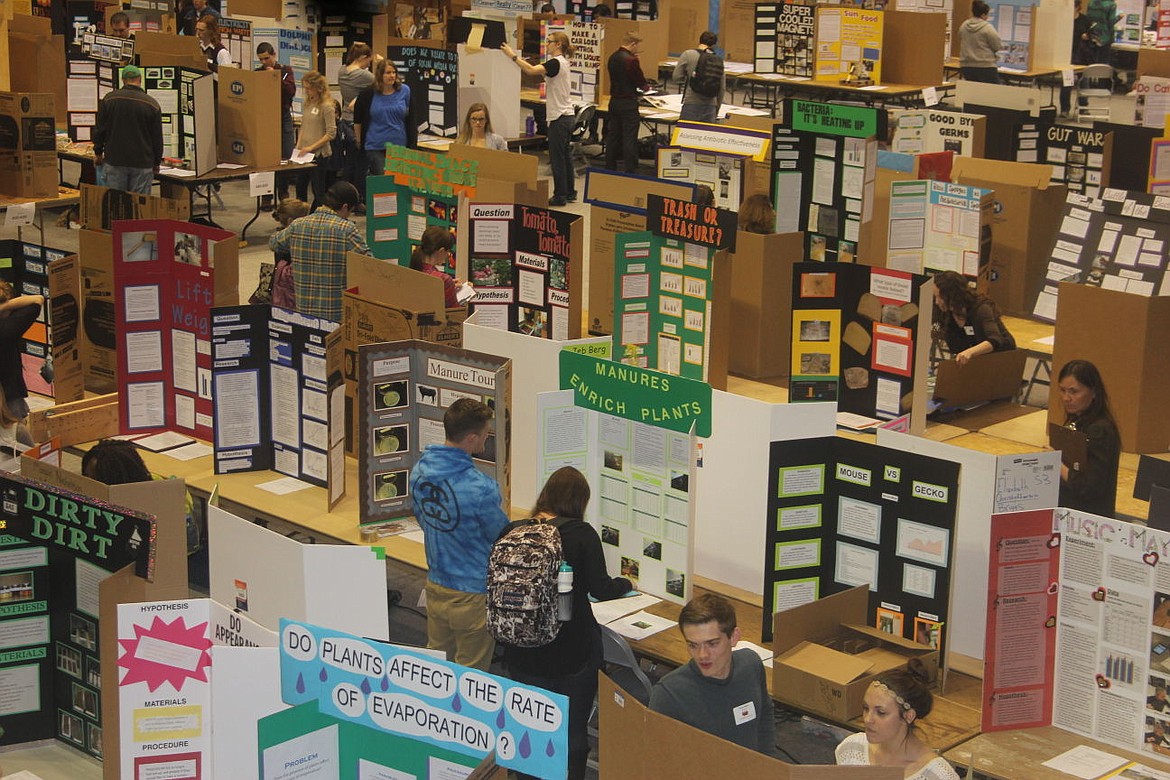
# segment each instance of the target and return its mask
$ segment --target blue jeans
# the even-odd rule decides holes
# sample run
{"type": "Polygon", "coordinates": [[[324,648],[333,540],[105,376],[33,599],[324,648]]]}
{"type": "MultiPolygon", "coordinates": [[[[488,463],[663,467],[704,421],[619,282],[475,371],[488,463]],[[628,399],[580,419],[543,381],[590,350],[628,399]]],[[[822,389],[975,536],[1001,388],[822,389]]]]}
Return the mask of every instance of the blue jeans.
{"type": "Polygon", "coordinates": [[[136,168],[111,165],[107,163],[103,164],[106,186],[113,189],[150,195],[154,176],[153,168],[136,168]]]}
{"type": "Polygon", "coordinates": [[[681,108],[680,115],[680,120],[685,120],[712,123],[716,122],[717,116],[718,106],[713,104],[708,104],[694,103],[688,104],[684,103],[681,108]]]}
{"type": "Polygon", "coordinates": [[[574,115],[564,115],[548,123],[548,148],[554,186],[553,197],[567,198],[576,196],[575,185],[575,177],[570,156],[570,137],[574,121],[574,115]]]}

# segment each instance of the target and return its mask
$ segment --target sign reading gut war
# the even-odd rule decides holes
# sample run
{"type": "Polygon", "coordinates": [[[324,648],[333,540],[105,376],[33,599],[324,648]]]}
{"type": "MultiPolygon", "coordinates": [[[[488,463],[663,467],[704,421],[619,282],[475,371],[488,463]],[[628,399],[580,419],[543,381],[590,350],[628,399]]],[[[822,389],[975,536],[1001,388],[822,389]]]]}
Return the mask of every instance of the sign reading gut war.
{"type": "Polygon", "coordinates": [[[421,652],[285,619],[280,625],[281,697],[290,706],[316,700],[323,714],[394,734],[403,735],[479,758],[495,750],[498,765],[547,779],[567,776],[568,698],[432,657],[421,652]]]}

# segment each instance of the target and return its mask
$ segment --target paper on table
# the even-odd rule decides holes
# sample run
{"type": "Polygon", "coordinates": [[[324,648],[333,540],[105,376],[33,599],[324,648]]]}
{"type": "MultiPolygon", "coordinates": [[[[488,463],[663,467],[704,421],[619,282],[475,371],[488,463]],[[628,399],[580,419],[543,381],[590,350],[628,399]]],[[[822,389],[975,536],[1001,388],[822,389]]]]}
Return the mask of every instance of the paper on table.
{"type": "Polygon", "coordinates": [[[190,437],[171,431],[166,431],[136,440],[135,444],[149,450],[156,452],[172,448],[191,443],[195,440],[190,437]]]}
{"type": "Polygon", "coordinates": [[[222,162],[217,164],[216,169],[232,170],[239,169],[246,167],[244,164],[237,164],[222,162]]]}
{"type": "Polygon", "coordinates": [[[607,624],[624,616],[644,609],[659,602],[659,598],[646,594],[639,593],[634,596],[593,603],[591,605],[594,616],[598,623],[607,624]]]}
{"type": "Polygon", "coordinates": [[[27,770],[22,770],[15,773],[3,776],[3,780],[43,780],[40,776],[33,773],[27,770]]]}
{"type": "Polygon", "coordinates": [[[635,640],[641,640],[677,625],[675,621],[648,613],[643,610],[611,622],[607,625],[622,636],[635,640]]]}
{"type": "Polygon", "coordinates": [[[736,650],[743,648],[751,650],[759,656],[764,666],[771,668],[773,665],[773,650],[765,648],[745,640],[741,640],[734,646],[736,650]]]}
{"type": "Polygon", "coordinates": [[[169,167],[160,167],[159,174],[176,177],[194,177],[198,174],[195,170],[169,167]]]}
{"type": "Polygon", "coordinates": [[[1042,765],[1087,780],[1093,780],[1110,771],[1128,763],[1127,759],[1095,749],[1086,745],[1079,745],[1043,763],[1042,765]]]}
{"type": "Polygon", "coordinates": [[[258,484],[255,487],[278,495],[283,495],[312,487],[309,483],[304,482],[294,477],[284,477],[258,484]]]}
{"type": "Polygon", "coordinates": [[[170,457],[183,461],[187,461],[213,453],[213,448],[209,445],[205,443],[197,441],[187,445],[166,451],[164,454],[170,457]]]}
{"type": "Polygon", "coordinates": [[[416,542],[419,544],[425,544],[424,532],[420,529],[415,531],[411,531],[401,534],[401,538],[416,542]]]}
{"type": "Polygon", "coordinates": [[[881,424],[882,420],[848,412],[838,412],[836,416],[836,422],[837,426],[843,427],[855,430],[862,430],[875,427],[881,424]]]}
{"type": "Polygon", "coordinates": [[[1033,340],[1033,343],[1044,345],[1053,346],[1054,344],[1054,335],[1048,336],[1033,340]]]}

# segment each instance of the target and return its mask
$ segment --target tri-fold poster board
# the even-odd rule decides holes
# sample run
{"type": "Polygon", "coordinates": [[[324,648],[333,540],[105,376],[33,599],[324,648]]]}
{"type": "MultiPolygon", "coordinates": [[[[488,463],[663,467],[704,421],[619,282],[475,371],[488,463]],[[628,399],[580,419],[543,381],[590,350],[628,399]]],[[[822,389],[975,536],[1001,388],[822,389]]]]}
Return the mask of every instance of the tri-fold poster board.
{"type": "Polygon", "coordinates": [[[360,522],[375,523],[413,514],[424,527],[430,522],[442,523],[459,516],[458,500],[441,486],[428,483],[426,495],[411,495],[411,470],[429,444],[445,444],[443,417],[448,407],[460,398],[473,398],[495,409],[494,429],[483,450],[473,458],[477,468],[498,482],[505,509],[509,506],[510,450],[511,361],[494,356],[421,341],[403,341],[359,346],[357,408],[359,437],[360,522]]]}
{"type": "Polygon", "coordinates": [[[863,63],[866,76],[876,84],[881,84],[881,78],[884,12],[867,8],[849,7],[817,6],[816,11],[816,45],[813,77],[819,81],[839,81],[857,72],[857,66],[863,63]]]}
{"type": "Polygon", "coordinates": [[[917,274],[953,271],[974,279],[990,254],[991,231],[989,221],[994,202],[992,191],[965,185],[939,181],[910,180],[891,182],[889,202],[889,225],[886,268],[917,274]]]}
{"type": "Polygon", "coordinates": [[[764,74],[779,74],[807,79],[812,76],[814,58],[815,4],[793,0],[789,2],[771,3],[760,3],[755,6],[754,72],[764,74]]]}
{"type": "Polygon", "coordinates": [[[343,349],[341,328],[336,323],[276,307],[258,305],[215,308],[211,313],[211,393],[214,403],[214,433],[215,473],[272,470],[327,488],[328,506],[333,507],[345,493],[343,349]]]}
{"type": "Polygon", "coordinates": [[[181,159],[199,176],[215,168],[218,162],[216,135],[215,82],[212,74],[179,66],[154,66],[144,68],[142,85],[147,94],[156,99],[162,110],[164,157],[181,159]]]}
{"type": "Polygon", "coordinates": [[[413,118],[419,133],[425,133],[442,137],[454,137],[458,132],[462,118],[458,114],[458,55],[454,49],[412,44],[412,45],[389,45],[386,56],[398,67],[401,80],[410,88],[413,118]]]}
{"type": "Polygon", "coordinates": [[[150,433],[170,429],[208,440],[214,438],[211,387],[211,307],[236,303],[238,295],[238,241],[235,233],[202,225],[168,220],[127,220],[114,223],[114,296],[116,331],[118,338],[118,372],[120,427],[123,433],[150,433]]]}
{"type": "Polygon", "coordinates": [[[1103,188],[1109,186],[1113,133],[1104,131],[1049,123],[1030,122],[1016,126],[1014,136],[1015,161],[1048,164],[1052,168],[1051,182],[1065,184],[1070,192],[1098,198],[1103,188]]]}
{"type": "MultiPolygon", "coordinates": [[[[428,227],[438,226],[455,232],[458,216],[458,197],[441,195],[425,191],[419,191],[397,183],[389,176],[372,176],[367,178],[367,243],[374,257],[395,262],[401,265],[409,265],[412,252],[428,227]]],[[[440,270],[454,274],[454,252],[448,266],[439,266],[440,270]]]]}

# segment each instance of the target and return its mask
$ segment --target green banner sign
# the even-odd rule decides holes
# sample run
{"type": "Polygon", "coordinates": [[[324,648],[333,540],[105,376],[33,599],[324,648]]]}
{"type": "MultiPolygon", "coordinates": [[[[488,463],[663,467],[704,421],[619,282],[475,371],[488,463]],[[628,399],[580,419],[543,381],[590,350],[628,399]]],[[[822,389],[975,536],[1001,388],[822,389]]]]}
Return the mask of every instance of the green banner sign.
{"type": "Polygon", "coordinates": [[[797,100],[790,100],[789,105],[789,126],[794,130],[863,138],[879,134],[880,115],[878,109],[865,107],[831,104],[797,100]]]}
{"type": "Polygon", "coordinates": [[[687,434],[694,424],[696,436],[709,437],[711,433],[711,409],[712,393],[710,385],[703,382],[591,357],[567,350],[560,353],[560,388],[574,390],[576,406],[687,434]]]}

